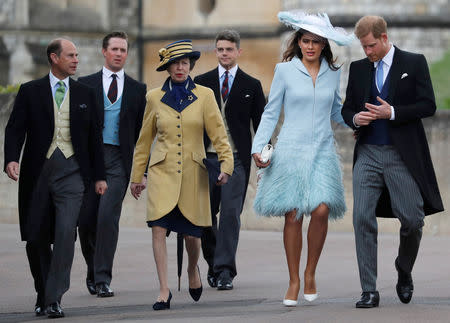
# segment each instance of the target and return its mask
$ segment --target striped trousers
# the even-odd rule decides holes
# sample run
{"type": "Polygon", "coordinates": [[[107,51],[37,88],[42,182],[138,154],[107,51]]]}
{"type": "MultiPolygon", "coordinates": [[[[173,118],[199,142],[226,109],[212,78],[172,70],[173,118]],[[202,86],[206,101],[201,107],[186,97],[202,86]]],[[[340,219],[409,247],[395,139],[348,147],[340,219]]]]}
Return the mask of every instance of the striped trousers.
{"type": "Polygon", "coordinates": [[[363,292],[376,291],[377,267],[377,237],[378,229],[375,211],[377,203],[384,188],[388,189],[394,216],[398,218],[401,224],[400,235],[400,242],[398,254],[398,265],[407,273],[411,272],[417,255],[421,239],[424,215],[423,200],[417,184],[394,147],[386,145],[381,146],[364,144],[358,147],[358,154],[353,171],[353,193],[354,197],[353,214],[353,222],[361,287],[363,292]]]}

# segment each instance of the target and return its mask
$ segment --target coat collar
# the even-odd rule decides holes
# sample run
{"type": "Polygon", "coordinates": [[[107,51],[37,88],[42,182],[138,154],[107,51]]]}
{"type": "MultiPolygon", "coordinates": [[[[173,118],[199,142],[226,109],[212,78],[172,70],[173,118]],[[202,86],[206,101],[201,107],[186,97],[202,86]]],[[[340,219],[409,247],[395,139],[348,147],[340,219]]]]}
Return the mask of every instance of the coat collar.
{"type": "MultiPolygon", "coordinates": [[[[301,60],[296,56],[291,60],[291,61],[297,69],[301,71],[303,73],[308,76],[311,76],[301,60]]],[[[330,69],[325,59],[322,58],[321,61],[320,68],[317,77],[318,77],[323,74],[330,69]]]]}
{"type": "Polygon", "coordinates": [[[393,105],[393,100],[396,89],[399,80],[400,80],[402,69],[401,71],[402,67],[401,61],[402,51],[398,49],[398,48],[394,46],[395,48],[394,55],[391,68],[390,67],[389,76],[390,77],[389,90],[388,95],[386,100],[389,104],[393,105]]]}
{"type": "Polygon", "coordinates": [[[161,90],[165,92],[164,96],[161,99],[161,101],[170,107],[179,112],[181,112],[191,104],[197,100],[197,96],[191,91],[196,88],[195,84],[188,75],[187,89],[189,93],[187,100],[183,100],[179,106],[176,101],[175,103],[175,99],[171,93],[172,84],[170,76],[167,78],[164,84],[161,89],[161,90]]]}

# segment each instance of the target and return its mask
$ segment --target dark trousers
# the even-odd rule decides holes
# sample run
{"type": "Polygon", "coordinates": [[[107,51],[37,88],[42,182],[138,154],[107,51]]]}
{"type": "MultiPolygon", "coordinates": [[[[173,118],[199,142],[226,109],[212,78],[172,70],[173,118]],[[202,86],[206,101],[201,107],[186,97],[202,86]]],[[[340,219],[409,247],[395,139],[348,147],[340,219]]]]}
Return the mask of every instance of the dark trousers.
{"type": "Polygon", "coordinates": [[[384,188],[388,188],[394,215],[401,221],[400,236],[400,242],[398,254],[398,264],[403,271],[411,273],[418,253],[424,222],[423,200],[417,184],[397,152],[393,146],[361,145],[358,149],[358,156],[353,171],[353,190],[354,200],[353,219],[357,256],[361,284],[363,292],[375,291],[377,275],[377,235],[378,231],[375,211],[378,200],[384,188]]]}
{"type": "MultiPolygon", "coordinates": [[[[49,223],[45,220],[41,225],[40,232],[48,232],[47,227],[54,227],[54,237],[36,241],[53,241],[53,248],[47,278],[45,284],[45,305],[60,302],[63,294],[69,289],[70,283],[70,273],[73,261],[76,227],[82,200],[84,189],[84,185],[75,156],[67,159],[57,147],[51,157],[45,161],[42,171],[38,179],[32,198],[32,206],[40,208],[41,211],[50,209],[48,204],[52,203],[55,211],[54,223],[49,223]]],[[[45,258],[49,256],[49,251],[46,246],[38,247],[37,257],[44,257],[40,262],[45,263],[45,258]]],[[[40,271],[36,270],[37,275],[45,275],[45,264],[40,269],[40,271]]],[[[30,253],[36,250],[35,245],[29,245],[30,253]]]]}
{"type": "Polygon", "coordinates": [[[108,185],[108,189],[104,195],[100,197],[95,193],[93,186],[89,188],[84,199],[80,217],[90,216],[94,218],[80,221],[79,228],[80,242],[82,250],[88,269],[87,278],[93,280],[96,284],[105,283],[110,284],[112,279],[112,270],[114,257],[117,246],[119,231],[119,223],[123,200],[127,189],[128,181],[123,165],[119,146],[105,145],[104,152],[106,175],[106,180],[108,185]]]}
{"type": "MultiPolygon", "coordinates": [[[[208,264],[209,268],[213,270],[215,275],[218,276],[223,272],[227,271],[233,279],[237,274],[236,265],[236,253],[238,244],[240,227],[240,215],[242,211],[244,196],[246,188],[245,170],[236,153],[234,155],[234,171],[227,184],[220,186],[210,183],[210,200],[212,220],[212,227],[204,229],[202,240],[202,248],[204,257],[208,264]],[[220,210],[219,226],[217,226],[217,215],[220,210]]],[[[208,158],[217,158],[217,154],[207,153],[208,158]]]]}
{"type": "Polygon", "coordinates": [[[51,244],[48,242],[32,242],[30,241],[26,243],[26,251],[29,264],[32,275],[34,280],[34,284],[37,295],[36,305],[43,307],[45,306],[45,287],[47,279],[52,255],[51,244]]]}

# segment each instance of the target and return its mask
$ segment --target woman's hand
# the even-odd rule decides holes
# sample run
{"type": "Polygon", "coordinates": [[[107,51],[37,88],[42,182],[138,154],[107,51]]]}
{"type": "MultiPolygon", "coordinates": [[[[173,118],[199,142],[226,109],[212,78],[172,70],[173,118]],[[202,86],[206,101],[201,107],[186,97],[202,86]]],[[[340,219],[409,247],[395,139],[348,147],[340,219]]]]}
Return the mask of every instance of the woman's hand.
{"type": "Polygon", "coordinates": [[[270,161],[271,162],[269,159],[266,163],[262,163],[261,156],[261,154],[259,153],[254,153],[253,155],[252,153],[253,160],[254,158],[255,163],[258,168],[265,168],[270,165],[270,161]]]}
{"type": "Polygon", "coordinates": [[[227,183],[230,176],[230,175],[227,174],[223,172],[221,172],[216,183],[217,186],[219,186],[223,185],[227,183]]]}
{"type": "Polygon", "coordinates": [[[145,176],[143,176],[141,183],[135,183],[133,181],[130,185],[130,190],[133,197],[137,200],[138,200],[143,190],[146,188],[147,184],[147,177],[145,176]]]}

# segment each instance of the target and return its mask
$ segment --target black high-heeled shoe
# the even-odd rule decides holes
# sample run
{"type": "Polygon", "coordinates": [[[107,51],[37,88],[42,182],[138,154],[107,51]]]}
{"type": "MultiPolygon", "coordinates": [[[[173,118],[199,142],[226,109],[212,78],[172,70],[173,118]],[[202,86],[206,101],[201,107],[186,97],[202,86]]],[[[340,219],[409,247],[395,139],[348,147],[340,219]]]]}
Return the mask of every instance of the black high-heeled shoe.
{"type": "Polygon", "coordinates": [[[163,302],[165,301],[156,302],[153,304],[153,308],[155,311],[159,310],[163,310],[170,309],[170,304],[172,297],[172,295],[170,291],[169,292],[169,296],[167,300],[167,301],[163,302]]]}
{"type": "MultiPolygon", "coordinates": [[[[201,283],[201,286],[198,288],[189,288],[189,292],[194,301],[196,301],[197,302],[200,298],[202,294],[203,288],[201,283]]],[[[200,279],[200,283],[201,281],[201,277],[199,267],[197,264],[198,274],[200,279]]]]}

